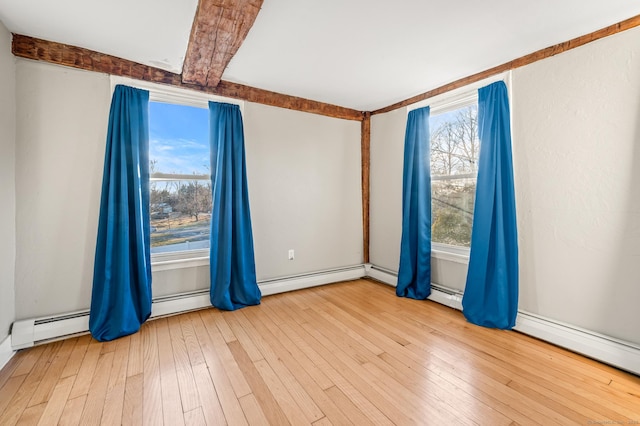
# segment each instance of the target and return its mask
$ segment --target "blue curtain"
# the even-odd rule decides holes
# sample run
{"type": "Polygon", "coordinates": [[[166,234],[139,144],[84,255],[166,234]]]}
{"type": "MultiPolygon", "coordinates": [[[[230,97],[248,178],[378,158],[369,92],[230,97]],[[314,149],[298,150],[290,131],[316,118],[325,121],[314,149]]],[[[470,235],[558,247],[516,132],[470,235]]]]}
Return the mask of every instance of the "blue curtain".
{"type": "Polygon", "coordinates": [[[431,293],[431,264],[431,188],[430,163],[429,106],[409,112],[405,136],[403,180],[402,221],[402,232],[400,252],[400,260],[396,292],[397,296],[418,299],[426,299],[431,293]]]}
{"type": "Polygon", "coordinates": [[[518,255],[517,234],[509,107],[507,89],[505,83],[501,81],[479,89],[478,123],[480,143],[480,151],[469,264],[466,285],[462,302],[464,315],[470,322],[481,326],[504,329],[511,329],[515,324],[518,305],[518,255]]]}
{"type": "Polygon", "coordinates": [[[150,259],[148,111],[149,92],[118,84],[113,94],[108,125],[97,242],[95,257],[89,328],[94,338],[100,341],[107,341],[136,332],[151,313],[151,268],[150,259]]]}
{"type": "Polygon", "coordinates": [[[261,293],[257,285],[246,173],[245,152],[242,116],[238,105],[209,102],[210,120],[211,155],[213,204],[211,222],[210,267],[211,282],[210,297],[212,305],[220,309],[233,310],[250,305],[260,304],[261,293]]]}

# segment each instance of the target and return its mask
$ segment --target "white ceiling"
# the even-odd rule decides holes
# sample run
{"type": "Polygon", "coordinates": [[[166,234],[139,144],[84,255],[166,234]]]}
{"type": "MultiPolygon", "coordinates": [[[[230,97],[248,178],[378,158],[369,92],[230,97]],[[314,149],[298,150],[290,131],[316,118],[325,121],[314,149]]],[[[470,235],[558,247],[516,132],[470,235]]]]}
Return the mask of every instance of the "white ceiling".
{"type": "MultiPolygon", "coordinates": [[[[636,0],[394,0],[265,0],[261,11],[247,38],[225,71],[223,79],[260,88],[362,110],[374,110],[535,51],[591,32],[633,16],[640,14],[640,2],[636,0]]],[[[0,0],[0,19],[12,32],[83,47],[176,72],[181,71],[197,0],[0,0]]]]}

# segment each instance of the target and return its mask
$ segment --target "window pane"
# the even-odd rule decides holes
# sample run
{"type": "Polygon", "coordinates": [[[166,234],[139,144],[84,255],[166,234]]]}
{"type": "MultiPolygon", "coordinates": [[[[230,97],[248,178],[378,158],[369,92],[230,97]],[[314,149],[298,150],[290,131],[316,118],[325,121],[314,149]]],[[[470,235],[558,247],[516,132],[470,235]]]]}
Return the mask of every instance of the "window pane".
{"type": "Polygon", "coordinates": [[[210,175],[209,119],[207,109],[169,103],[149,102],[150,141],[149,148],[150,169],[151,175],[150,192],[151,253],[164,253],[209,248],[211,206],[212,200],[210,180],[184,179],[185,175],[210,175]],[[161,179],[153,178],[159,174],[161,179]]]}
{"type": "Polygon", "coordinates": [[[477,163],[480,144],[477,132],[477,105],[472,105],[434,116],[430,120],[431,142],[431,174],[435,176],[442,175],[446,176],[462,174],[477,173],[477,163]]]}
{"type": "Polygon", "coordinates": [[[150,185],[151,246],[151,253],[159,253],[209,248],[210,221],[212,204],[211,181],[194,180],[192,181],[152,181],[150,185]]]}
{"type": "Polygon", "coordinates": [[[430,120],[431,136],[431,157],[430,162],[432,178],[432,242],[468,247],[470,245],[478,159],[480,144],[477,132],[477,104],[475,104],[444,113],[432,116],[430,120]]]}
{"type": "Polygon", "coordinates": [[[194,174],[210,174],[210,150],[208,136],[209,131],[208,110],[201,108],[156,102],[149,102],[150,141],[150,155],[151,173],[194,174]]]}
{"type": "Polygon", "coordinates": [[[472,227],[476,181],[473,177],[464,179],[442,180],[432,181],[432,241],[440,243],[469,247],[472,227]]]}

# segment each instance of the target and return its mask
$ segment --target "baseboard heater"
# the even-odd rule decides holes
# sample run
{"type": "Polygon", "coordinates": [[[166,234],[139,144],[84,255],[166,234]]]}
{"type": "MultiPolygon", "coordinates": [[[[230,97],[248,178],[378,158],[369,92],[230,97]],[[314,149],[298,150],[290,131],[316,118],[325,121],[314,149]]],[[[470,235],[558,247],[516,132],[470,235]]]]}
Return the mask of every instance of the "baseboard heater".
{"type": "MultiPolygon", "coordinates": [[[[11,334],[11,346],[13,350],[23,349],[38,344],[74,335],[88,332],[89,326],[89,310],[83,310],[61,315],[23,320],[14,322],[11,334]]],[[[338,282],[358,279],[365,276],[365,265],[356,265],[354,266],[259,281],[259,286],[264,296],[338,282]]],[[[151,318],[154,318],[210,307],[209,289],[156,298],[153,300],[151,318]]]]}
{"type": "MultiPolygon", "coordinates": [[[[613,338],[605,335],[523,311],[519,310],[514,330],[570,350],[640,376],[640,346],[633,343],[613,338]]],[[[462,311],[462,292],[437,285],[432,283],[432,292],[428,299],[462,311]]],[[[366,269],[368,277],[392,286],[397,286],[397,273],[374,265],[367,265],[366,269]]]]}

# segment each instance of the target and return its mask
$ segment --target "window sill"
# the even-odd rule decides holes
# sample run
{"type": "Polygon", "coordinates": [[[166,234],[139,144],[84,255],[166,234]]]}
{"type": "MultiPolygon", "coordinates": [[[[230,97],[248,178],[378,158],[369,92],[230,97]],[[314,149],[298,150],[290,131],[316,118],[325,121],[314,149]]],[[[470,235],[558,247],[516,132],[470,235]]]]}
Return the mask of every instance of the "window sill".
{"type": "Polygon", "coordinates": [[[431,253],[433,258],[443,260],[464,264],[468,264],[469,258],[470,249],[465,247],[461,247],[444,244],[437,243],[433,243],[431,253]]]}
{"type": "Polygon", "coordinates": [[[152,254],[151,259],[152,272],[158,272],[162,271],[196,267],[209,265],[209,249],[205,249],[203,250],[194,250],[186,252],[172,253],[164,253],[152,254]]]}

